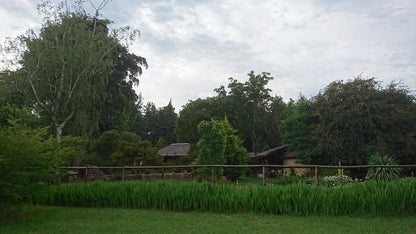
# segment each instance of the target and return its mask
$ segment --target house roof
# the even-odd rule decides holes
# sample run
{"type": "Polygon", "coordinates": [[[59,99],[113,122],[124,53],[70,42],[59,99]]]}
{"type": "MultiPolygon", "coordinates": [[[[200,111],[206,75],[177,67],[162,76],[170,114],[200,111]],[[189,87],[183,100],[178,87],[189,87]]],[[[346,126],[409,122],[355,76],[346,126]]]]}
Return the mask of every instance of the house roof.
{"type": "Polygon", "coordinates": [[[159,150],[158,153],[162,156],[166,157],[167,156],[183,156],[188,155],[188,154],[190,150],[190,144],[188,143],[173,143],[159,150]]]}
{"type": "Polygon", "coordinates": [[[263,152],[250,156],[250,157],[257,158],[263,158],[268,157],[274,153],[274,152],[279,151],[285,150],[289,145],[287,144],[283,145],[278,147],[272,148],[263,152]]]}

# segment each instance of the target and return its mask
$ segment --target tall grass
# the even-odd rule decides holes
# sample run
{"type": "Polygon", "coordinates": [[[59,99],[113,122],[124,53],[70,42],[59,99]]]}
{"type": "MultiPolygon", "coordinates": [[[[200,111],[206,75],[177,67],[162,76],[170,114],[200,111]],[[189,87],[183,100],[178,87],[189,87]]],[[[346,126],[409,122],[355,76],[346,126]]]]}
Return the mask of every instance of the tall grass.
{"type": "Polygon", "coordinates": [[[416,180],[411,179],[396,181],[373,181],[332,188],[313,186],[302,184],[293,184],[285,186],[260,186],[256,185],[238,186],[226,184],[218,184],[191,182],[151,181],[107,182],[76,183],[51,186],[40,195],[34,199],[35,203],[65,206],[145,208],[179,211],[185,211],[189,210],[228,213],[229,212],[249,212],[271,214],[316,215],[386,214],[414,214],[416,210],[416,180]]]}

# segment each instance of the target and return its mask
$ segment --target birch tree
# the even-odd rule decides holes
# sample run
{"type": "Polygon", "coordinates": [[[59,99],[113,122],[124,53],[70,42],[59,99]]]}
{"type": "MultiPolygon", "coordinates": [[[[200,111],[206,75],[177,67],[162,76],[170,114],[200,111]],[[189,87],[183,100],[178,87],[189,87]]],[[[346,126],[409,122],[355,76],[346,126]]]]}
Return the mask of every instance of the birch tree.
{"type": "MultiPolygon", "coordinates": [[[[46,17],[39,33],[32,31],[20,36],[14,46],[16,48],[24,48],[21,56],[19,72],[29,88],[28,97],[33,100],[33,105],[40,110],[42,114],[49,118],[54,128],[57,140],[60,141],[64,128],[70,120],[75,119],[82,127],[91,131],[98,128],[99,113],[105,99],[106,84],[113,65],[111,52],[120,45],[119,36],[132,41],[139,31],[132,30],[128,27],[113,31],[110,36],[108,27],[109,21],[97,19],[98,13],[93,17],[88,16],[82,9],[72,12],[59,9],[46,17]]],[[[47,8],[44,4],[40,9],[47,8]]]]}

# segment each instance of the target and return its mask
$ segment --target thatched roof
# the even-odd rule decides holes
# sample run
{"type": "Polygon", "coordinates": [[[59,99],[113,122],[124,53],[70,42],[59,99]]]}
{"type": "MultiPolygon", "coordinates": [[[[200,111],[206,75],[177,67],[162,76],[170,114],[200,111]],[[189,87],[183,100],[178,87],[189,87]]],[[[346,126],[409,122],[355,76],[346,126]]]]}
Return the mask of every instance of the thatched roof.
{"type": "Polygon", "coordinates": [[[169,156],[183,156],[188,155],[188,154],[190,150],[190,144],[188,143],[173,143],[163,148],[158,151],[159,154],[164,157],[169,156]]]}

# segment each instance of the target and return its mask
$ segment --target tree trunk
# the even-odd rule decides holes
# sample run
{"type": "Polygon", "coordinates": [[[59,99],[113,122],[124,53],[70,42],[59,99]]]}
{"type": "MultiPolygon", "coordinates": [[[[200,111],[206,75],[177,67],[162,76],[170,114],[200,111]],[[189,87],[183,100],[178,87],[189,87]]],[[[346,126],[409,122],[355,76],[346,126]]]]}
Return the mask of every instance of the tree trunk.
{"type": "Polygon", "coordinates": [[[62,134],[62,130],[64,126],[63,124],[56,124],[56,138],[58,143],[62,142],[61,141],[62,134]]]}

